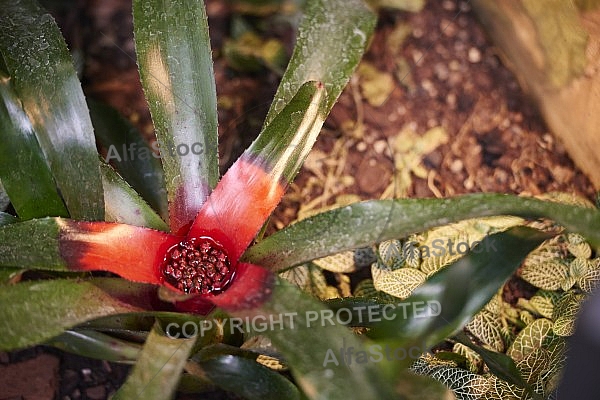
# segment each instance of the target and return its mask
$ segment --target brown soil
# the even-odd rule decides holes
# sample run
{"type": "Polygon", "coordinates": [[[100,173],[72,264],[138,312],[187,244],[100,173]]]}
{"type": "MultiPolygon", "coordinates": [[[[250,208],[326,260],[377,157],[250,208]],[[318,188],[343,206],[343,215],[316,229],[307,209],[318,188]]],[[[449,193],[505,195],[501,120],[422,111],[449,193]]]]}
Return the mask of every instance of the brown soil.
{"type": "MultiPolygon", "coordinates": [[[[349,200],[344,195],[355,195],[351,199],[367,199],[402,195],[410,197],[443,197],[472,192],[492,192],[538,194],[550,191],[576,192],[593,199],[594,190],[587,178],[576,168],[561,144],[547,130],[534,105],[520,89],[512,74],[501,64],[496,50],[489,42],[466,1],[430,1],[422,12],[415,14],[393,11],[382,12],[376,34],[365,59],[374,69],[354,76],[335,107],[308,161],[275,213],[269,231],[283,227],[302,213],[349,200]],[[385,101],[376,107],[370,91],[369,78],[390,83],[385,101]],[[433,144],[419,141],[429,129],[442,127],[446,138],[433,144]],[[407,28],[405,40],[393,40],[402,30],[407,28]],[[406,144],[403,157],[397,156],[402,144],[406,144]],[[412,172],[401,175],[400,164],[412,172]]],[[[94,0],[56,9],[55,13],[72,49],[84,56],[83,81],[86,94],[115,106],[148,136],[152,136],[152,124],[141,89],[135,63],[129,1],[94,0]]],[[[278,74],[265,70],[253,74],[237,72],[229,69],[220,49],[229,32],[232,11],[226,2],[208,0],[207,7],[213,43],[219,106],[221,168],[225,170],[239,155],[258,132],[278,83],[278,74]]],[[[57,391],[60,399],[103,399],[116,389],[127,372],[126,367],[84,359],[52,351],[61,361],[57,391]],[[95,376],[86,381],[85,374],[95,376]]],[[[17,361],[31,359],[49,350],[37,348],[2,356],[0,363],[12,365],[17,361]]],[[[273,24],[266,33],[280,39],[290,48],[293,30],[273,24]]],[[[526,290],[517,282],[512,284],[511,298],[526,290]]]]}

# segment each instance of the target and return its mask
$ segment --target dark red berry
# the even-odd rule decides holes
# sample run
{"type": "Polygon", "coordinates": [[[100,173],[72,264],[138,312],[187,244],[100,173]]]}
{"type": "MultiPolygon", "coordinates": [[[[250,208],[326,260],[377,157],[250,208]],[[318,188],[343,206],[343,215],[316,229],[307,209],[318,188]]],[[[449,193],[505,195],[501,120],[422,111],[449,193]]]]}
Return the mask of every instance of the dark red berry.
{"type": "Polygon", "coordinates": [[[217,293],[225,289],[231,281],[234,272],[227,254],[223,247],[209,237],[200,237],[183,241],[169,249],[166,254],[161,268],[161,272],[166,282],[185,293],[198,293],[202,294],[217,293]]]}

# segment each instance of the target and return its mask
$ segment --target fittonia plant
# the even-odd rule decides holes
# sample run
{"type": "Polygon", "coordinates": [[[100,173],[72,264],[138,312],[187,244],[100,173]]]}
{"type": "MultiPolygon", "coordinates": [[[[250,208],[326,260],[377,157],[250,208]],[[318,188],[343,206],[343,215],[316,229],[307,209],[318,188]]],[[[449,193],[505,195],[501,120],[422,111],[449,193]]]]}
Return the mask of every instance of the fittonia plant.
{"type": "MultiPolygon", "coordinates": [[[[384,320],[369,318],[371,311],[388,304],[378,296],[346,297],[324,302],[279,278],[280,272],[299,270],[312,260],[390,240],[466,218],[510,214],[528,218],[547,217],[582,235],[595,249],[600,243],[600,214],[594,209],[498,194],[480,194],[450,199],[407,199],[361,202],[315,215],[254,243],[256,236],[308,154],[325,119],[369,43],[377,19],[374,11],[360,0],[308,0],[295,49],[259,137],[220,180],[218,176],[216,98],[206,15],[201,1],[134,1],[135,42],[140,74],[161,148],[161,163],[154,159],[116,163],[118,172],[98,158],[96,139],[105,147],[133,143],[148,150],[148,145],[107,109],[91,102],[87,106],[67,49],[54,20],[32,0],[5,3],[0,10],[1,94],[0,121],[0,177],[3,186],[0,237],[0,350],[12,350],[43,343],[92,357],[135,364],[127,381],[114,398],[171,399],[177,389],[200,391],[216,386],[248,398],[309,398],[336,399],[407,398],[418,392],[440,397],[446,389],[409,371],[410,359],[327,363],[327,357],[345,348],[364,355],[375,346],[427,350],[462,329],[492,298],[530,252],[553,234],[520,225],[483,234],[479,248],[432,274],[406,293],[405,302],[440,304],[439,311],[421,319],[396,308],[384,320]],[[250,324],[243,331],[231,329],[236,321],[269,321],[273,326],[250,324]],[[326,317],[344,308],[350,317],[343,324],[326,317]],[[202,152],[175,152],[182,146],[200,145],[202,152]],[[362,337],[345,325],[364,327],[362,337]],[[313,323],[316,314],[324,323],[313,323]],[[196,335],[185,335],[194,326],[196,335]]],[[[526,392],[534,393],[507,356],[475,347],[491,373],[526,392]]]]}

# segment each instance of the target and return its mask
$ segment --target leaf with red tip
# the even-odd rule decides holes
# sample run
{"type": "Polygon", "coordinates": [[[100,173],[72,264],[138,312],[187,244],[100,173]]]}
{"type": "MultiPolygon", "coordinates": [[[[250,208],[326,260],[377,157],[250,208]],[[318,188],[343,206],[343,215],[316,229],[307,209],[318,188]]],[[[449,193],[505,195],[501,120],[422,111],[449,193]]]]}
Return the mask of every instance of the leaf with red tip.
{"type": "Polygon", "coordinates": [[[254,308],[264,303],[269,300],[275,283],[275,277],[273,273],[257,265],[245,263],[239,263],[237,266],[236,275],[234,280],[229,288],[221,294],[209,297],[213,303],[227,311],[233,311],[254,308]]]}
{"type": "Polygon", "coordinates": [[[195,219],[188,236],[193,237],[208,235],[213,237],[229,247],[231,259],[237,260],[247,247],[279,202],[284,193],[287,184],[297,172],[313,144],[324,120],[323,108],[326,98],[323,86],[317,83],[309,82],[303,86],[292,100],[267,128],[263,130],[251,147],[234,163],[223,177],[195,219]]]}
{"type": "Polygon", "coordinates": [[[163,231],[168,231],[169,227],[126,181],[109,165],[101,162],[101,169],[105,201],[105,218],[107,222],[116,222],[155,229],[163,231]]]}
{"type": "Polygon", "coordinates": [[[245,158],[240,158],[232,166],[219,183],[199,213],[189,232],[187,237],[210,236],[217,240],[227,248],[230,259],[237,260],[257,233],[280,200],[284,192],[283,186],[278,180],[273,181],[272,176],[259,165],[250,162],[245,158]]]}
{"type": "Polygon", "coordinates": [[[202,1],[161,0],[135,0],[133,6],[135,42],[141,80],[157,134],[168,195],[170,227],[173,233],[181,234],[183,229],[192,222],[219,177],[217,143],[217,102],[206,12],[202,1]]]}
{"type": "Polygon", "coordinates": [[[269,125],[288,103],[303,83],[310,81],[318,81],[323,83],[327,91],[326,114],[330,111],[346,84],[368,45],[378,17],[363,0],[315,0],[306,2],[305,16],[301,22],[294,51],[280,84],[266,119],[265,125],[269,125]]]}
{"type": "Polygon", "coordinates": [[[544,217],[552,219],[570,231],[581,233],[593,246],[600,246],[600,214],[598,210],[517,196],[491,193],[479,193],[443,199],[419,199],[373,200],[353,204],[318,214],[283,229],[250,248],[243,257],[244,261],[255,263],[275,271],[294,265],[347,250],[359,248],[387,240],[400,238],[409,234],[468,218],[502,215],[510,215],[532,218],[544,217]]]}
{"type": "Polygon", "coordinates": [[[13,285],[4,285],[0,291],[0,319],[3,325],[3,331],[0,337],[0,350],[10,350],[30,346],[51,338],[76,325],[95,318],[111,315],[150,310],[155,300],[155,287],[149,285],[137,284],[114,278],[96,278],[90,281],[61,279],[57,280],[24,282],[13,285]]]}
{"type": "Polygon", "coordinates": [[[292,374],[308,399],[386,399],[395,398],[393,384],[384,374],[385,362],[345,362],[345,354],[340,358],[341,349],[352,349],[355,354],[359,351],[369,351],[371,342],[361,339],[347,328],[331,320],[319,318],[332,312],[325,305],[302,292],[296,287],[279,279],[274,279],[270,296],[254,308],[245,309],[227,310],[228,314],[239,319],[251,321],[247,329],[257,326],[256,332],[268,337],[289,363],[292,374]],[[263,330],[260,325],[264,323],[268,328],[263,330]],[[335,354],[335,363],[330,357],[335,354]]]}
{"type": "Polygon", "coordinates": [[[59,242],[59,252],[61,257],[66,263],[69,269],[73,270],[88,271],[101,270],[113,272],[126,279],[136,282],[141,282],[161,285],[162,281],[159,271],[159,267],[167,250],[182,240],[182,238],[150,229],[116,223],[94,222],[87,222],[59,219],[57,223],[60,227],[59,242]]]}

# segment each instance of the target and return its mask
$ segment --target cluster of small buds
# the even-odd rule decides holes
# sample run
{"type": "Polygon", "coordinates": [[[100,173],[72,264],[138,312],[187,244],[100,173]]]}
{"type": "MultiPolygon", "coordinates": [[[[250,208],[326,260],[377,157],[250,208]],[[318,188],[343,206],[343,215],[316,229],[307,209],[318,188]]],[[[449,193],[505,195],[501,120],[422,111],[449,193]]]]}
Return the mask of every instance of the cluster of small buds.
{"type": "Polygon", "coordinates": [[[183,241],[168,250],[162,265],[162,273],[167,283],[186,293],[197,293],[202,294],[217,293],[225,289],[231,280],[233,273],[230,261],[224,249],[209,237],[200,237],[183,241]]]}

